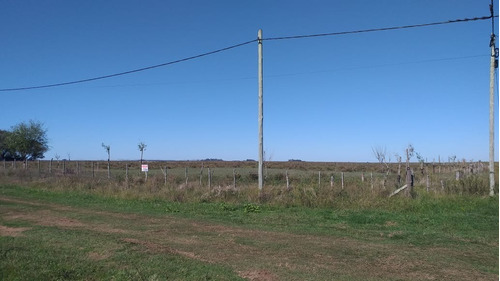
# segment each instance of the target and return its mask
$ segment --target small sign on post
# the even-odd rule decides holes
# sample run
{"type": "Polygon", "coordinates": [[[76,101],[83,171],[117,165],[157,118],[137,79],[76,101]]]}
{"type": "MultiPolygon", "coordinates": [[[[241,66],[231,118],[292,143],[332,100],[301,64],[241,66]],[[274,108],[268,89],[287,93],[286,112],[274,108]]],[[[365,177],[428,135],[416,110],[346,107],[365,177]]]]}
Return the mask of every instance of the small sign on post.
{"type": "Polygon", "coordinates": [[[145,181],[147,181],[148,175],[148,165],[146,164],[142,164],[141,167],[141,171],[144,172],[145,172],[145,181]]]}

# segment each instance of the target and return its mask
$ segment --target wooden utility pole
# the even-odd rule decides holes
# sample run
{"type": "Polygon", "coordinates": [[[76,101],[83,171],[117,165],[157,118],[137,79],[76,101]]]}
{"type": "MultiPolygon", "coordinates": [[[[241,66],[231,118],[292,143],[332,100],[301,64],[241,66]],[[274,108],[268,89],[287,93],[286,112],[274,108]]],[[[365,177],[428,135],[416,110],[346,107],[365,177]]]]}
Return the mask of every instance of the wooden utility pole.
{"type": "Polygon", "coordinates": [[[492,31],[490,39],[491,58],[490,59],[490,90],[489,113],[490,113],[489,118],[489,169],[490,191],[490,196],[494,196],[495,179],[494,164],[494,84],[495,76],[494,78],[495,68],[498,68],[497,52],[495,40],[494,25],[494,21],[493,0],[491,0],[490,9],[492,20],[492,31]]]}
{"type": "Polygon", "coordinates": [[[259,151],[258,174],[258,186],[260,192],[263,187],[263,152],[264,154],[263,145],[263,56],[262,35],[262,31],[263,30],[259,29],[258,34],[258,99],[259,107],[258,111],[259,117],[258,115],[259,137],[259,151]]]}

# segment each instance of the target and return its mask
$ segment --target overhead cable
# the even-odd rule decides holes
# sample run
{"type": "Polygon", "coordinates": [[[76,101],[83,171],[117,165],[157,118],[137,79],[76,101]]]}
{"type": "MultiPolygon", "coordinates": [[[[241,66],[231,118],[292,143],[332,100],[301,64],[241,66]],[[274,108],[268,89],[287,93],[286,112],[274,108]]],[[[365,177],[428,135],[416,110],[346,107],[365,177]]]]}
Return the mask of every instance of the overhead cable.
{"type": "MultiPolygon", "coordinates": [[[[300,35],[289,36],[277,37],[264,38],[263,40],[279,40],[298,39],[316,37],[330,36],[334,36],[352,34],[373,32],[394,30],[414,28],[432,26],[448,24],[455,23],[467,22],[483,20],[491,19],[493,17],[491,16],[484,16],[483,17],[467,18],[463,19],[459,19],[444,21],[431,23],[417,24],[413,25],[399,26],[380,28],[367,29],[361,30],[347,31],[327,33],[316,34],[300,35]]],[[[499,17],[497,16],[492,16],[494,17],[499,17]]]]}
{"type": "MultiPolygon", "coordinates": [[[[258,41],[258,39],[254,39],[252,40],[216,50],[185,58],[142,68],[107,75],[84,79],[67,82],[43,85],[14,88],[6,88],[0,89],[0,92],[14,91],[29,90],[55,87],[88,82],[110,78],[130,74],[179,63],[203,57],[239,47],[258,41]]],[[[400,26],[359,30],[317,34],[301,35],[278,37],[264,38],[260,40],[279,40],[296,39],[316,37],[331,36],[362,33],[384,31],[432,26],[455,23],[477,21],[491,19],[499,16],[494,16],[489,16],[471,18],[458,19],[439,22],[400,26]]]]}
{"type": "Polygon", "coordinates": [[[0,91],[16,91],[37,89],[55,87],[87,82],[125,75],[133,73],[140,72],[169,65],[175,64],[195,59],[214,54],[232,49],[246,45],[256,41],[256,39],[248,41],[220,49],[189,57],[177,60],[159,64],[118,73],[91,78],[73,81],[60,83],[37,86],[14,88],[0,89],[0,91]]]}

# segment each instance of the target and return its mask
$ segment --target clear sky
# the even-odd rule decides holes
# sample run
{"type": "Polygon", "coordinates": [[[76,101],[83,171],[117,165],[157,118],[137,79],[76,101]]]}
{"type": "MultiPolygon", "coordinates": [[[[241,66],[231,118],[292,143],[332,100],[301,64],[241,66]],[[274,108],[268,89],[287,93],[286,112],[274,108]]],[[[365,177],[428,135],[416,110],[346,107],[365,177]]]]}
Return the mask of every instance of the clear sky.
{"type": "MultiPolygon", "coordinates": [[[[282,161],[297,159],[312,161],[376,161],[371,147],[385,147],[393,162],[409,143],[426,159],[447,161],[449,156],[470,160],[488,160],[489,128],[489,40],[492,21],[484,20],[419,28],[303,39],[264,41],[264,146],[267,159],[282,161]]],[[[161,1],[71,1],[5,0],[0,2],[0,88],[26,87],[65,82],[112,74],[181,59],[256,39],[258,29],[263,29],[264,38],[347,31],[419,24],[489,15],[489,0],[435,0],[237,1],[191,1],[183,0],[161,1]]],[[[100,143],[110,144],[112,160],[137,159],[141,156],[136,144],[142,141],[147,144],[144,159],[192,160],[210,158],[229,160],[258,159],[258,118],[257,41],[246,45],[205,57],[137,73],[74,85],[23,91],[1,92],[0,128],[5,130],[22,121],[37,120],[45,124],[50,144],[46,159],[55,157],[88,160],[106,159],[107,155],[100,143]]],[[[496,89],[495,152],[498,156],[498,93],[496,89]]]]}

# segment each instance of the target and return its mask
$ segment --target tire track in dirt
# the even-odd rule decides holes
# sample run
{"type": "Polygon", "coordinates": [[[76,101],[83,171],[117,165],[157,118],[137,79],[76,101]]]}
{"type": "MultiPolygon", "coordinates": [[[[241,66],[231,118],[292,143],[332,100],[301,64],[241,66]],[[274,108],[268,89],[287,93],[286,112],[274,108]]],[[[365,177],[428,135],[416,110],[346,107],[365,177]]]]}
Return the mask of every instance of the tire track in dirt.
{"type": "MultiPolygon", "coordinates": [[[[221,264],[229,266],[242,277],[251,280],[266,280],[303,279],[308,276],[324,276],[329,278],[339,275],[352,276],[357,279],[372,278],[386,279],[390,278],[420,280],[490,280],[492,277],[460,265],[449,265],[426,260],[427,251],[439,251],[439,249],[422,249],[405,245],[386,244],[324,235],[308,235],[269,231],[257,230],[165,215],[161,217],[151,217],[143,215],[118,213],[67,206],[58,204],[32,201],[0,196],[0,201],[36,207],[32,209],[28,208],[13,208],[0,204],[0,216],[7,221],[28,221],[40,226],[48,226],[76,230],[89,230],[105,234],[114,234],[120,243],[133,244],[148,252],[174,254],[212,264],[221,264]]],[[[2,231],[6,227],[0,225],[0,235],[4,235],[2,231]]],[[[103,257],[95,256],[96,261],[103,257]]]]}

